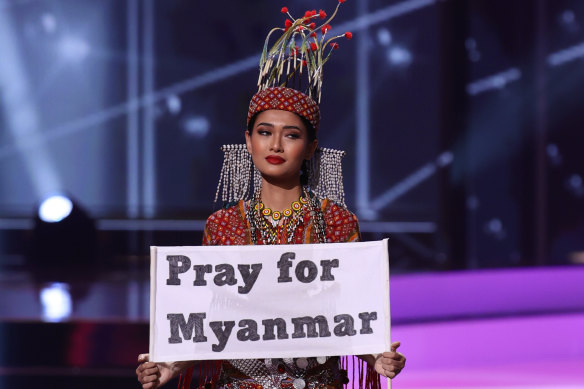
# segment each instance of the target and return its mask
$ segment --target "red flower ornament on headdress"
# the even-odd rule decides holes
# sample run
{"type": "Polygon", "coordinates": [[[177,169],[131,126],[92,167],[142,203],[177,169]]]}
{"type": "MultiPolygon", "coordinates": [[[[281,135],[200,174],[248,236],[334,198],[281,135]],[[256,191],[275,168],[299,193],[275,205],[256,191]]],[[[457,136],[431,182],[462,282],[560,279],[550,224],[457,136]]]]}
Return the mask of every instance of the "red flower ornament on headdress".
{"type": "Polygon", "coordinates": [[[277,27],[272,29],[267,36],[260,61],[260,72],[257,85],[259,91],[279,86],[284,87],[291,84],[305,92],[306,96],[320,102],[322,88],[323,66],[328,60],[333,50],[340,46],[333,41],[343,37],[351,39],[353,34],[349,32],[338,35],[331,35],[332,28],[330,23],[336,15],[340,6],[344,0],[338,2],[334,11],[329,15],[322,9],[318,10],[306,10],[302,18],[296,18],[289,13],[288,7],[282,7],[280,11],[287,15],[283,27],[277,27]],[[283,30],[282,36],[278,38],[271,48],[268,44],[272,35],[283,30]],[[317,35],[320,29],[322,36],[317,35]],[[321,24],[316,22],[322,20],[321,24]]]}

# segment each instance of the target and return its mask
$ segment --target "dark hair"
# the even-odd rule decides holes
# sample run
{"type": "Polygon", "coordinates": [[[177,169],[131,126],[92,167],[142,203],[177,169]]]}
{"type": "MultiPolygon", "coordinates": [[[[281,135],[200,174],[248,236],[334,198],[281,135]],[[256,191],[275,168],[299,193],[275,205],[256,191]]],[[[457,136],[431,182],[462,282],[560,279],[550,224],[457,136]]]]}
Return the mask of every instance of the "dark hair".
{"type": "MultiPolygon", "coordinates": [[[[292,112],[296,115],[301,119],[307,131],[308,139],[310,143],[316,139],[316,132],[312,124],[304,117],[294,112],[292,112]]],[[[253,130],[253,128],[255,124],[257,117],[261,112],[256,112],[250,119],[247,126],[247,130],[251,137],[253,130]]]]}

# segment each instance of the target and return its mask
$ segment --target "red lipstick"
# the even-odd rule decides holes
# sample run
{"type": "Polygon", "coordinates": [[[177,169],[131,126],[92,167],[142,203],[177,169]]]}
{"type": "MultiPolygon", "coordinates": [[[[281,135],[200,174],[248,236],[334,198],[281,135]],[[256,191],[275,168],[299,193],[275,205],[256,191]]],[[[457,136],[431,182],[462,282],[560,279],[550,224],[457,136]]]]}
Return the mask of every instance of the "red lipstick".
{"type": "Polygon", "coordinates": [[[273,155],[271,155],[265,158],[268,163],[277,165],[285,162],[285,160],[281,157],[273,155]]]}

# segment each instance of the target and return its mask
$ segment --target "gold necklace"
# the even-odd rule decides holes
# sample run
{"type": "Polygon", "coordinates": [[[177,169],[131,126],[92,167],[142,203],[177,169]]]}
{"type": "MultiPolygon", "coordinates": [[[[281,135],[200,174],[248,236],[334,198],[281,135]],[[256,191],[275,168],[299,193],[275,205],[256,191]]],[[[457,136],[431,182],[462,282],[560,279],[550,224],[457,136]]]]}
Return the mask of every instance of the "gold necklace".
{"type": "Polygon", "coordinates": [[[287,218],[288,217],[292,216],[292,214],[300,211],[304,205],[308,204],[308,198],[302,193],[297,201],[292,202],[290,207],[281,212],[279,211],[273,211],[269,208],[265,206],[261,200],[255,204],[255,210],[259,210],[264,217],[270,217],[275,221],[279,221],[283,216],[287,218]]]}

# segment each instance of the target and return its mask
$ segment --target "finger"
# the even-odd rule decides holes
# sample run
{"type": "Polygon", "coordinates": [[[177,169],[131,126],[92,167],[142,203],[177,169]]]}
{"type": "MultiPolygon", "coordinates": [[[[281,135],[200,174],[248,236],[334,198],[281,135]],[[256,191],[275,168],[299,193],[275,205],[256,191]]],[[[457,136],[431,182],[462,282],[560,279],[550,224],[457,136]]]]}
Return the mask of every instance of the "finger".
{"type": "Polygon", "coordinates": [[[147,354],[140,354],[138,357],[138,362],[145,362],[149,361],[149,354],[145,353],[147,354]]]}
{"type": "Polygon", "coordinates": [[[385,359],[381,361],[383,367],[384,366],[396,366],[401,367],[405,366],[405,360],[399,359],[385,359]]]}
{"type": "Polygon", "coordinates": [[[398,359],[398,353],[396,352],[385,352],[382,354],[382,358],[398,359]]]}
{"type": "Polygon", "coordinates": [[[400,347],[401,343],[400,341],[396,341],[396,342],[391,343],[390,349],[391,351],[395,351],[400,347]]]}
{"type": "Polygon", "coordinates": [[[404,360],[404,362],[406,358],[405,357],[402,353],[398,352],[384,352],[382,355],[383,358],[390,358],[396,360],[404,360]]]}
{"type": "Polygon", "coordinates": [[[141,381],[143,384],[155,382],[159,380],[158,377],[159,379],[158,375],[146,375],[148,376],[143,376],[141,381]]]}
{"type": "Polygon", "coordinates": [[[141,370],[141,371],[152,368],[157,367],[156,363],[152,362],[146,362],[141,364],[140,363],[139,367],[141,370]]]}
{"type": "Polygon", "coordinates": [[[388,364],[382,364],[381,367],[384,371],[396,372],[399,373],[405,366],[406,365],[402,362],[393,361],[392,363],[388,364]]]}
{"type": "Polygon", "coordinates": [[[404,354],[398,352],[399,355],[401,356],[404,363],[405,365],[406,359],[406,358],[404,354]]]}
{"type": "Polygon", "coordinates": [[[144,370],[143,373],[144,376],[149,376],[153,375],[157,377],[161,374],[160,373],[159,370],[157,366],[154,367],[149,369],[144,370]]]}

